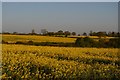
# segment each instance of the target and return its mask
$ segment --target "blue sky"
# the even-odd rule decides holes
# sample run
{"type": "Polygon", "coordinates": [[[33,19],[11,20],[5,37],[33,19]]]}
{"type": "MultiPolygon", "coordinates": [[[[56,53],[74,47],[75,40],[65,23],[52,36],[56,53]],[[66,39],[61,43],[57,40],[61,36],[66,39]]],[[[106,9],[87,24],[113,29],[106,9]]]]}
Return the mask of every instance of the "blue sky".
{"type": "Polygon", "coordinates": [[[0,32],[2,32],[2,3],[0,1],[0,32]]]}
{"type": "Polygon", "coordinates": [[[98,2],[89,2],[85,3],[81,2],[72,3],[66,2],[68,3],[59,3],[61,2],[55,3],[39,3],[30,2],[22,3],[24,2],[11,3],[13,2],[9,3],[3,2],[2,11],[3,23],[2,27],[3,25],[3,31],[15,32],[13,31],[22,32],[32,32],[30,31],[34,28],[36,32],[40,33],[41,29],[45,28],[46,29],[49,31],[53,31],[64,30],[74,31],[78,33],[89,32],[90,30],[95,31],[117,31],[118,29],[118,6],[117,2],[102,2],[104,3],[98,2]]]}
{"type": "Polygon", "coordinates": [[[0,0],[3,2],[118,2],[120,0],[0,0]]]}

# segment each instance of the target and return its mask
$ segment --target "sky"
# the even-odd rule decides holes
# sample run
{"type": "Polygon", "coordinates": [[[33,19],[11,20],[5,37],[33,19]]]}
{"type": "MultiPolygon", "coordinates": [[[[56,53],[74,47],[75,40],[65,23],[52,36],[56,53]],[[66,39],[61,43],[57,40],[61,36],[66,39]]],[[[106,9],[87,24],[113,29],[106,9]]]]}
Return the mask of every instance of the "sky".
{"type": "Polygon", "coordinates": [[[77,33],[77,34],[85,32],[89,33],[91,30],[94,31],[114,31],[118,31],[118,3],[116,2],[49,2],[51,3],[47,2],[3,2],[2,5],[2,29],[3,31],[14,32],[20,32],[29,33],[33,28],[38,33],[40,33],[41,29],[46,29],[49,31],[56,31],[61,30],[65,31],[67,30],[73,32],[73,31],[77,33]]]}
{"type": "Polygon", "coordinates": [[[2,32],[2,2],[0,0],[0,32],[2,32]]]}
{"type": "Polygon", "coordinates": [[[118,4],[118,30],[120,33],[120,1],[118,4]]]}
{"type": "Polygon", "coordinates": [[[118,2],[120,0],[0,0],[3,2],[118,2]]]}

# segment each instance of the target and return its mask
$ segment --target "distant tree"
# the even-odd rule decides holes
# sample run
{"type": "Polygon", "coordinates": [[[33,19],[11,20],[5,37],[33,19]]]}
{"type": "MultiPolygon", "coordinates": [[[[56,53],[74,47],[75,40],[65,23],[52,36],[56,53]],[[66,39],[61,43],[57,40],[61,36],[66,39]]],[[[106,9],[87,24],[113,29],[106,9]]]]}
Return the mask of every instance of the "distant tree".
{"type": "Polygon", "coordinates": [[[87,33],[85,32],[84,31],[83,36],[87,36],[87,33]]]}
{"type": "Polygon", "coordinates": [[[96,32],[92,32],[92,36],[97,36],[97,33],[96,32]]]}
{"type": "Polygon", "coordinates": [[[115,35],[115,32],[112,32],[112,37],[116,36],[115,35]]]}
{"type": "Polygon", "coordinates": [[[48,32],[47,35],[52,36],[56,34],[53,32],[48,32]]]}
{"type": "Polygon", "coordinates": [[[94,40],[92,38],[86,37],[84,38],[83,38],[85,42],[88,42],[90,43],[94,40]]]}
{"type": "Polygon", "coordinates": [[[75,45],[79,47],[92,47],[96,46],[95,43],[95,42],[92,38],[86,37],[84,38],[77,38],[76,42],[75,40],[75,45]]]}
{"type": "Polygon", "coordinates": [[[82,39],[84,39],[84,46],[87,47],[93,47],[94,46],[94,42],[95,42],[92,38],[86,37],[82,39]]]}
{"type": "Polygon", "coordinates": [[[99,41],[98,45],[100,46],[98,47],[105,47],[105,39],[101,39],[100,37],[99,41]]]}
{"type": "Polygon", "coordinates": [[[17,32],[13,32],[13,34],[19,34],[17,32]]]}
{"type": "Polygon", "coordinates": [[[112,37],[119,37],[120,35],[120,33],[118,32],[108,32],[107,36],[112,37]]]}
{"type": "Polygon", "coordinates": [[[64,32],[65,36],[66,37],[71,34],[69,31],[66,31],[64,32]]]}
{"type": "Polygon", "coordinates": [[[109,47],[119,48],[120,46],[120,40],[119,42],[120,38],[112,38],[114,39],[110,39],[109,42],[109,47]]]}
{"type": "Polygon", "coordinates": [[[57,35],[63,35],[64,34],[62,30],[59,30],[57,33],[57,35]]]}
{"type": "Polygon", "coordinates": [[[78,47],[84,47],[84,42],[83,38],[77,38],[75,42],[75,45],[78,47]]]}
{"type": "Polygon", "coordinates": [[[76,34],[76,32],[72,32],[72,35],[75,36],[76,34]]]}
{"type": "Polygon", "coordinates": [[[27,42],[27,44],[32,45],[34,42],[31,40],[27,42]]]}
{"type": "Polygon", "coordinates": [[[2,34],[12,34],[8,32],[4,32],[3,30],[2,34]]]}
{"type": "Polygon", "coordinates": [[[120,33],[118,31],[117,36],[118,37],[120,37],[120,33]]]}
{"type": "Polygon", "coordinates": [[[60,33],[63,33],[63,31],[61,30],[57,31],[60,33]]]}
{"type": "Polygon", "coordinates": [[[8,42],[7,42],[3,40],[2,39],[2,44],[8,44],[8,42]]]}
{"type": "Polygon", "coordinates": [[[112,37],[118,37],[118,33],[116,32],[112,32],[112,37]]]}
{"type": "Polygon", "coordinates": [[[80,36],[80,34],[77,35],[80,36]]]}
{"type": "Polygon", "coordinates": [[[93,36],[93,32],[91,30],[89,34],[91,36],[93,36]]]}
{"type": "Polygon", "coordinates": [[[97,35],[99,38],[104,37],[106,36],[106,32],[97,32],[97,35]]]}

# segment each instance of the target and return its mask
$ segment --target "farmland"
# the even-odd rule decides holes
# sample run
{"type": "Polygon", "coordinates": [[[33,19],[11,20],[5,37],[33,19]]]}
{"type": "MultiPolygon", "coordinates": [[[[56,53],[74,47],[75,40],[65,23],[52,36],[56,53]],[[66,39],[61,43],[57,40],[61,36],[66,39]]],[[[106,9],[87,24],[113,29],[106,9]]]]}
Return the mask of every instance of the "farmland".
{"type": "Polygon", "coordinates": [[[40,79],[83,79],[107,79],[120,79],[120,59],[119,61],[120,56],[118,55],[119,49],[115,48],[84,48],[62,47],[58,47],[40,46],[21,45],[7,44],[3,44],[2,47],[2,78],[5,79],[10,79],[8,78],[17,79],[33,79],[31,80],[40,79]]]}
{"type": "Polygon", "coordinates": [[[25,42],[28,41],[41,42],[62,42],[67,43],[72,42],[70,43],[75,42],[76,39],[74,38],[70,38],[56,37],[44,36],[30,35],[2,35],[3,40],[2,38],[2,40],[12,42],[21,41],[25,42]]]}
{"type": "MultiPolygon", "coordinates": [[[[29,40],[36,42],[59,42],[70,43],[74,43],[76,39],[76,38],[81,37],[86,37],[84,36],[68,36],[67,38],[65,37],[57,37],[45,36],[31,35],[4,35],[6,34],[2,35],[3,40],[2,38],[2,40],[12,42],[21,41],[25,41],[23,42],[27,41],[31,41],[29,40]]],[[[100,37],[94,36],[89,36],[89,37],[94,39],[98,39],[100,37]]],[[[106,37],[106,39],[110,39],[114,37],[106,37]]]]}
{"type": "Polygon", "coordinates": [[[1,20],[0,27],[1,25],[0,38],[0,80],[120,80],[120,27],[120,21],[120,16],[118,16],[120,12],[120,1],[114,2],[99,2],[101,1],[93,2],[79,2],[73,0],[69,1],[58,1],[52,2],[42,1],[16,1],[1,1],[1,20]]]}
{"type": "MultiPolygon", "coordinates": [[[[44,80],[53,79],[81,79],[85,80],[94,79],[94,80],[99,79],[119,79],[120,73],[120,61],[119,48],[93,48],[83,47],[85,48],[79,47],[68,47],[60,47],[60,44],[58,47],[52,46],[43,46],[29,45],[18,43],[20,44],[13,44],[19,41],[24,42],[24,43],[27,42],[31,41],[36,42],[37,45],[40,42],[46,42],[57,43],[61,44],[64,43],[64,44],[68,43],[72,43],[74,44],[77,38],[76,36],[71,38],[69,37],[54,37],[48,36],[28,35],[2,35],[2,41],[5,41],[9,43],[5,44],[1,44],[0,46],[2,46],[2,76],[1,76],[3,80],[6,79],[24,79],[33,80],[40,79],[44,80]]],[[[94,36],[90,36],[90,38],[96,39],[99,37],[94,36]]],[[[111,37],[106,37],[106,39],[109,39],[113,37],[111,37]]],[[[83,37],[85,36],[80,36],[83,37]]]]}

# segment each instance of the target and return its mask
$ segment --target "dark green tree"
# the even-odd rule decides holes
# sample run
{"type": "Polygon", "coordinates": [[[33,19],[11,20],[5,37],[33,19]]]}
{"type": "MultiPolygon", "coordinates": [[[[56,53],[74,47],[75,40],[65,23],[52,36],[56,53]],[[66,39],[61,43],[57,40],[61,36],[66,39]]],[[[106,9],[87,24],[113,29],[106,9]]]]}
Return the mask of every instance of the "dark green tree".
{"type": "Polygon", "coordinates": [[[75,44],[77,47],[84,47],[84,39],[82,38],[77,38],[75,44]]]}
{"type": "Polygon", "coordinates": [[[75,36],[76,34],[76,32],[72,32],[72,35],[75,36]]]}
{"type": "Polygon", "coordinates": [[[87,36],[87,33],[85,32],[84,31],[83,36],[87,36]]]}

